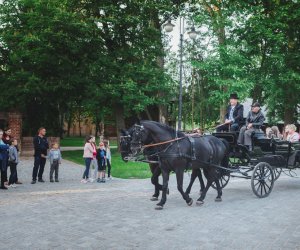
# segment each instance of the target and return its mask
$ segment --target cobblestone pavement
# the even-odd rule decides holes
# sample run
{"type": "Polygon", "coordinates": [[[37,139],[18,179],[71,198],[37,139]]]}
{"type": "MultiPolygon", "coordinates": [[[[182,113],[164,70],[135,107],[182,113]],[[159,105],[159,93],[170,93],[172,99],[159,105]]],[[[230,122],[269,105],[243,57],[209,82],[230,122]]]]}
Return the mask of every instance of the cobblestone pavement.
{"type": "MultiPolygon", "coordinates": [[[[83,171],[83,167],[64,160],[60,170],[60,183],[52,183],[48,182],[49,172],[48,163],[44,176],[46,183],[30,184],[32,165],[31,159],[23,159],[18,171],[19,178],[25,183],[7,191],[0,190],[0,221],[1,225],[0,240],[0,249],[156,249],[300,249],[300,179],[285,177],[280,177],[269,197],[262,199],[256,198],[251,189],[250,181],[237,179],[233,179],[223,191],[223,202],[215,203],[216,190],[210,190],[202,207],[193,206],[189,207],[185,204],[176,188],[175,175],[170,176],[170,194],[164,210],[160,211],[154,210],[155,203],[149,200],[153,190],[150,180],[128,180],[114,179],[106,183],[96,183],[80,184],[80,177],[83,171]]],[[[198,199],[199,184],[195,183],[191,195],[194,200],[198,199]]]]}

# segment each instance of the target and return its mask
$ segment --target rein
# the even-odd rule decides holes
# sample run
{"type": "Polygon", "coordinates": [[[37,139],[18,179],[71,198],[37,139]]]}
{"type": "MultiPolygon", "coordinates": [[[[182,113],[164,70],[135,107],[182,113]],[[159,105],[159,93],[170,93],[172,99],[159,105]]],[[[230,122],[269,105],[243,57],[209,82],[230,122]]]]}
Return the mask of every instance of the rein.
{"type": "Polygon", "coordinates": [[[142,148],[146,148],[162,145],[167,144],[172,142],[181,140],[187,137],[179,137],[181,138],[177,138],[170,140],[158,143],[152,144],[143,145],[142,148]]]}

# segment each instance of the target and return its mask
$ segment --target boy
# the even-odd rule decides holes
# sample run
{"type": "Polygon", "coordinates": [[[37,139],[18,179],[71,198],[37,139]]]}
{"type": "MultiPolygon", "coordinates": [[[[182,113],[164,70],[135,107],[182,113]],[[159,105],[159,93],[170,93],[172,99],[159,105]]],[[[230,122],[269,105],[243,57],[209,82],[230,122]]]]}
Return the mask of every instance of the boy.
{"type": "Polygon", "coordinates": [[[105,179],[106,161],[106,152],[103,141],[99,145],[99,149],[97,151],[97,156],[96,156],[98,163],[98,178],[97,182],[100,183],[105,183],[105,179]]]}
{"type": "Polygon", "coordinates": [[[10,167],[10,172],[11,172],[8,185],[11,187],[15,188],[16,187],[17,177],[17,165],[19,162],[19,158],[18,154],[17,147],[18,144],[17,139],[13,139],[10,141],[9,152],[9,158],[8,163],[10,167]]]}
{"type": "Polygon", "coordinates": [[[54,143],[52,146],[52,148],[49,153],[50,165],[50,182],[54,182],[53,177],[53,172],[55,172],[55,182],[59,182],[58,177],[58,172],[59,164],[61,164],[61,159],[62,159],[60,150],[59,149],[58,143],[54,143]]]}

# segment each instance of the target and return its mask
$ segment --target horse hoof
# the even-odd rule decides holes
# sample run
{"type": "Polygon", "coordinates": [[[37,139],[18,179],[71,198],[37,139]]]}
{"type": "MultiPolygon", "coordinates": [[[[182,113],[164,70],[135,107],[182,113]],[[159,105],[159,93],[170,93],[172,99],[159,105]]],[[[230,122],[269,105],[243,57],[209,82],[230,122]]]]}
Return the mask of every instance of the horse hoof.
{"type": "Polygon", "coordinates": [[[153,201],[157,201],[158,199],[158,197],[151,197],[150,200],[153,201]]]}
{"type": "Polygon", "coordinates": [[[191,206],[193,203],[193,199],[189,199],[191,200],[186,204],[189,206],[191,206]]]}
{"type": "Polygon", "coordinates": [[[158,204],[155,208],[155,210],[162,210],[163,208],[163,206],[159,205],[158,204]]]}
{"type": "Polygon", "coordinates": [[[222,200],[222,198],[221,197],[217,198],[219,197],[215,198],[215,202],[221,202],[222,200]]]}
{"type": "Polygon", "coordinates": [[[197,201],[196,204],[198,206],[202,206],[204,203],[204,201],[197,201]]]}

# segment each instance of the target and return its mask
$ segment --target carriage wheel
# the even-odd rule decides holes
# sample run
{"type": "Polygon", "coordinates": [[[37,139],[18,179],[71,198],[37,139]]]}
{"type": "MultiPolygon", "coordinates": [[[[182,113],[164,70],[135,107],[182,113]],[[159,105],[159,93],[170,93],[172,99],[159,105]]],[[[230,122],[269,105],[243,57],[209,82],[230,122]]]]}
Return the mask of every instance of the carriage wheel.
{"type": "Polygon", "coordinates": [[[252,190],[257,197],[262,198],[266,197],[271,193],[274,183],[274,174],[273,169],[268,163],[264,162],[259,162],[255,167],[252,174],[251,181],[252,190]]]}
{"type": "Polygon", "coordinates": [[[274,181],[275,181],[280,177],[282,170],[282,168],[274,168],[273,172],[274,176],[274,181]]]}
{"type": "MultiPolygon", "coordinates": [[[[229,173],[227,174],[222,175],[219,179],[219,181],[221,188],[224,188],[228,183],[230,178],[230,174],[229,173]]],[[[214,181],[211,186],[215,189],[217,189],[216,184],[214,181]]]]}

